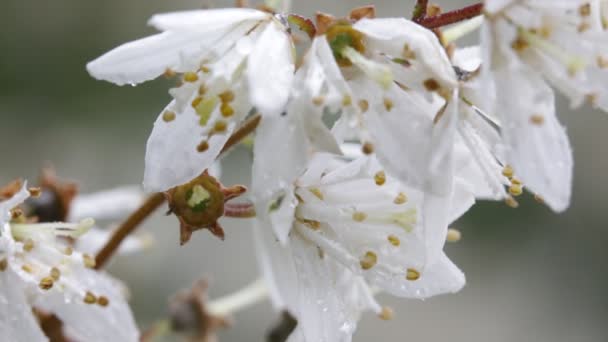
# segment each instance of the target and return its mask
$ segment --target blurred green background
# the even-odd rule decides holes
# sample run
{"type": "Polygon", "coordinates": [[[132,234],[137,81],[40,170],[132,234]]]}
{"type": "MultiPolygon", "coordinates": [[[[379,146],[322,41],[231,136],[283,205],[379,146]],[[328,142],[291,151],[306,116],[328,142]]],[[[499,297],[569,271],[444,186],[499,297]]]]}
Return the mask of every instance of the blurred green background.
{"type": "MultiPolygon", "coordinates": [[[[480,203],[456,225],[465,236],[460,243],[447,246],[448,253],[467,275],[468,283],[462,293],[421,301],[380,296],[380,301],[396,310],[395,320],[384,322],[371,315],[364,316],[354,341],[412,341],[608,341],[608,276],[606,272],[608,245],[606,198],[608,194],[608,162],[604,148],[608,117],[587,107],[573,111],[559,98],[560,117],[568,128],[576,160],[572,207],[564,214],[556,215],[527,196],[519,209],[511,209],[500,203],[480,203]]],[[[153,13],[203,7],[204,1],[118,0],[92,1],[80,0],[34,1],[30,0],[3,0],[2,30],[0,37],[0,153],[3,157],[0,181],[4,183],[16,177],[37,178],[39,167],[51,161],[60,175],[80,181],[83,193],[125,184],[139,184],[142,178],[145,142],[156,116],[169,100],[166,81],[159,80],[136,87],[119,87],[90,78],[85,71],[85,63],[121,43],[154,33],[145,23],[153,13]]],[[[212,278],[211,297],[233,292],[257,276],[249,225],[242,221],[224,219],[227,237],[223,243],[205,232],[195,234],[192,241],[182,249],[178,245],[177,220],[159,213],[141,228],[154,233],[157,239],[155,248],[134,256],[116,259],[109,270],[130,285],[134,312],[144,326],[164,315],[168,296],[206,273],[212,278]]],[[[234,327],[219,334],[223,341],[260,341],[276,316],[266,303],[236,314],[234,327]]],[[[247,183],[250,156],[247,150],[236,150],[223,162],[225,183],[247,183]]],[[[341,15],[365,1],[316,1],[294,1],[294,11],[307,16],[319,10],[341,15]]],[[[381,16],[409,16],[414,1],[381,0],[375,2],[381,16]]],[[[438,2],[449,9],[471,2],[443,0],[438,2]]],[[[229,1],[212,1],[216,7],[230,6],[229,1]]],[[[474,44],[476,36],[464,43],[474,44]]]]}

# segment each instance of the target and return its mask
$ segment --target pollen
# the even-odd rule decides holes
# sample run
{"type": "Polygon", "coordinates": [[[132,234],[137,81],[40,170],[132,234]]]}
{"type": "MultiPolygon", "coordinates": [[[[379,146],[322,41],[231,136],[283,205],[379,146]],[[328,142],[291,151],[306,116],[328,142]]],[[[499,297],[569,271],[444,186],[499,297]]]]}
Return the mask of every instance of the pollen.
{"type": "Polygon", "coordinates": [[[83,262],[85,267],[93,269],[96,265],[96,262],[94,258],[88,254],[83,254],[83,262]]]}
{"type": "Polygon", "coordinates": [[[392,245],[396,247],[400,246],[400,240],[397,236],[393,235],[389,235],[387,239],[392,245]]]}
{"type": "Polygon", "coordinates": [[[56,281],[60,279],[61,274],[60,270],[56,267],[52,267],[50,271],[50,277],[54,279],[56,281]]]}
{"type": "Polygon", "coordinates": [[[505,165],[502,171],[503,176],[504,176],[510,179],[512,178],[514,174],[514,170],[513,169],[510,165],[505,165]]]}
{"type": "Polygon", "coordinates": [[[96,296],[92,293],[88,291],[87,291],[83,299],[84,303],[89,304],[94,304],[98,301],[97,300],[96,296]]]}
{"type": "Polygon", "coordinates": [[[197,151],[201,153],[207,151],[209,147],[209,144],[207,140],[203,140],[197,147],[197,151]]]}
{"type": "Polygon", "coordinates": [[[42,191],[40,187],[31,187],[27,189],[29,190],[28,191],[32,197],[36,197],[36,198],[40,196],[42,191]]]}
{"type": "Polygon", "coordinates": [[[447,233],[446,240],[447,242],[451,242],[452,243],[460,241],[462,238],[462,233],[458,230],[453,228],[449,228],[447,233]]]}
{"type": "Polygon", "coordinates": [[[408,59],[414,59],[416,58],[416,54],[415,53],[407,43],[405,43],[403,48],[402,55],[403,58],[408,59]]]}
{"type": "Polygon", "coordinates": [[[521,52],[523,51],[529,47],[529,44],[527,40],[520,36],[518,36],[511,44],[511,48],[517,52],[521,52]]]}
{"type": "Polygon", "coordinates": [[[395,198],[393,201],[394,204],[398,204],[398,205],[406,203],[408,199],[405,193],[401,192],[395,197],[395,198]]]}
{"type": "Polygon", "coordinates": [[[107,307],[109,304],[109,299],[106,297],[102,295],[97,298],[97,304],[103,307],[107,307]]]}
{"type": "Polygon", "coordinates": [[[45,277],[41,279],[39,283],[39,288],[43,290],[48,290],[52,288],[54,284],[54,279],[51,277],[45,277]]]}
{"type": "Polygon", "coordinates": [[[163,74],[164,77],[168,79],[176,76],[176,72],[173,70],[169,68],[167,68],[163,74]]]}
{"type": "Polygon", "coordinates": [[[365,255],[361,258],[360,263],[360,265],[363,270],[368,270],[375,266],[377,262],[377,256],[374,252],[370,251],[369,251],[365,253],[365,255]]]}
{"type": "Polygon", "coordinates": [[[308,190],[316,197],[321,200],[324,200],[324,196],[320,189],[315,187],[311,188],[308,190]]]}
{"type": "Polygon", "coordinates": [[[342,101],[342,106],[347,107],[352,105],[352,97],[349,95],[344,95],[342,101]]]}
{"type": "Polygon", "coordinates": [[[406,279],[410,281],[415,281],[419,279],[420,278],[420,274],[417,270],[412,268],[408,268],[406,274],[406,279]]]}
{"type": "Polygon", "coordinates": [[[232,102],[235,98],[235,95],[233,91],[229,90],[226,91],[218,95],[221,101],[221,102],[226,103],[232,102]]]}
{"type": "Polygon", "coordinates": [[[189,82],[192,83],[198,81],[198,76],[196,72],[187,72],[183,74],[183,79],[185,82],[189,82]]]}
{"type": "Polygon", "coordinates": [[[519,196],[523,193],[523,189],[521,185],[517,184],[512,184],[509,188],[509,193],[513,196],[519,196]]]}
{"type": "Polygon", "coordinates": [[[366,100],[361,100],[357,102],[360,109],[363,113],[367,112],[369,109],[369,102],[366,100]]]}
{"type": "Polygon", "coordinates": [[[206,94],[207,90],[207,88],[205,84],[201,84],[199,87],[198,92],[199,96],[200,94],[201,96],[206,94]]]}
{"type": "Polygon", "coordinates": [[[33,273],[33,270],[31,266],[27,264],[23,264],[25,265],[21,265],[23,266],[21,267],[24,272],[29,273],[33,273]]]}
{"type": "Polygon", "coordinates": [[[200,67],[200,71],[202,71],[204,73],[210,73],[211,71],[212,70],[208,67],[203,65],[200,67]]]}
{"type": "Polygon", "coordinates": [[[8,266],[8,260],[6,258],[2,258],[0,261],[0,271],[5,271],[8,266]]]}
{"type": "Polygon", "coordinates": [[[362,146],[362,151],[365,155],[369,155],[373,153],[374,151],[374,146],[373,144],[369,142],[364,142],[362,146]]]}
{"type": "Polygon", "coordinates": [[[367,214],[366,214],[363,212],[357,211],[352,214],[352,219],[357,222],[362,222],[367,218],[367,214]]]}
{"type": "Polygon", "coordinates": [[[599,68],[604,69],[608,68],[608,57],[601,56],[597,56],[597,64],[599,68]]]}
{"type": "Polygon", "coordinates": [[[230,117],[234,114],[234,110],[231,105],[225,102],[223,102],[220,107],[220,109],[222,116],[226,118],[230,117]]]}
{"type": "Polygon", "coordinates": [[[168,122],[167,123],[172,121],[175,120],[176,116],[175,112],[171,111],[165,111],[163,114],[162,118],[164,122],[168,122]]]}
{"type": "Polygon", "coordinates": [[[196,109],[201,103],[203,100],[204,99],[200,96],[198,96],[191,102],[191,106],[196,109]]]}
{"type": "Polygon", "coordinates": [[[518,208],[519,206],[519,204],[517,200],[516,200],[511,196],[510,196],[505,199],[505,201],[506,205],[512,208],[518,208]]]}
{"type": "Polygon", "coordinates": [[[303,221],[302,219],[303,224],[315,231],[319,230],[321,228],[321,224],[319,221],[311,220],[304,219],[303,221]]]}
{"type": "Polygon", "coordinates": [[[511,183],[517,185],[522,185],[523,183],[517,178],[514,177],[511,179],[511,183]]]}
{"type": "Polygon", "coordinates": [[[324,104],[325,100],[326,99],[322,96],[317,96],[312,99],[312,103],[316,106],[322,106],[324,104]]]}
{"type": "Polygon", "coordinates": [[[390,112],[394,106],[394,102],[390,99],[388,98],[384,98],[383,101],[385,109],[390,112]]]}
{"type": "Polygon", "coordinates": [[[219,120],[215,122],[214,127],[214,131],[220,133],[222,133],[226,131],[227,129],[227,124],[225,121],[219,120]]]}
{"type": "Polygon", "coordinates": [[[394,317],[394,313],[393,309],[387,306],[383,306],[379,315],[379,318],[383,320],[390,320],[394,317]]]}
{"type": "Polygon", "coordinates": [[[432,78],[425,80],[423,83],[424,86],[427,91],[435,91],[439,90],[440,86],[439,82],[432,78]]]}
{"type": "Polygon", "coordinates": [[[386,182],[386,175],[384,171],[378,171],[374,176],[374,180],[376,184],[376,185],[381,186],[385,184],[386,182]]]}
{"type": "Polygon", "coordinates": [[[69,246],[67,246],[63,251],[64,254],[68,256],[71,256],[73,252],[73,248],[69,246]]]}
{"type": "Polygon", "coordinates": [[[23,216],[23,211],[19,208],[15,208],[11,210],[11,218],[13,221],[20,220],[23,216]]]}
{"type": "Polygon", "coordinates": [[[23,250],[27,252],[30,252],[34,247],[34,242],[31,238],[27,238],[29,239],[26,239],[23,245],[23,250]]]}
{"type": "Polygon", "coordinates": [[[579,14],[584,17],[589,16],[591,13],[591,4],[589,3],[588,3],[581,5],[579,8],[579,14]]]}

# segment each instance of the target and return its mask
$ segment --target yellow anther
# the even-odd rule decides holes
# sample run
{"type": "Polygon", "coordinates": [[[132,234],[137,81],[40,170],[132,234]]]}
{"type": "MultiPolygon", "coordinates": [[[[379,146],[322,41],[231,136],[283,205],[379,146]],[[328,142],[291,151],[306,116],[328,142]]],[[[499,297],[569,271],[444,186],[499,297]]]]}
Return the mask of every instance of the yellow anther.
{"type": "Polygon", "coordinates": [[[395,213],[391,214],[390,219],[391,223],[393,223],[403,228],[407,232],[411,232],[413,229],[417,221],[417,213],[416,209],[409,209],[402,212],[395,213]]]}
{"type": "Polygon", "coordinates": [[[406,279],[410,281],[415,281],[419,279],[421,275],[420,274],[417,270],[412,268],[408,268],[406,274],[406,279]]]}
{"type": "Polygon", "coordinates": [[[361,258],[360,263],[360,265],[363,270],[368,270],[375,266],[377,262],[377,256],[374,252],[370,251],[369,251],[365,253],[365,255],[361,258]]]}
{"type": "Polygon", "coordinates": [[[415,59],[416,57],[416,55],[414,51],[410,48],[409,44],[404,44],[404,45],[402,53],[402,57],[406,59],[415,59]]]}
{"type": "Polygon", "coordinates": [[[191,103],[191,106],[196,109],[201,103],[203,100],[204,99],[200,96],[195,97],[191,103]]]}
{"type": "Polygon", "coordinates": [[[21,267],[24,272],[29,273],[33,273],[33,270],[31,266],[27,264],[23,264],[25,265],[21,265],[23,266],[21,267]]]}
{"type": "Polygon", "coordinates": [[[204,83],[199,86],[198,93],[198,94],[202,96],[205,95],[208,89],[207,88],[204,83]]]}
{"type": "Polygon", "coordinates": [[[363,212],[357,211],[352,214],[352,219],[357,222],[362,222],[367,218],[367,214],[366,214],[363,212]]]}
{"type": "Polygon", "coordinates": [[[28,191],[32,197],[38,197],[40,196],[42,191],[40,187],[32,187],[28,188],[28,191]]]}
{"type": "Polygon", "coordinates": [[[400,240],[397,236],[393,235],[389,235],[387,239],[392,245],[397,247],[400,246],[400,240]]]}
{"type": "Polygon", "coordinates": [[[61,274],[60,270],[56,267],[52,267],[54,268],[51,268],[50,273],[51,278],[52,278],[56,281],[60,279],[61,274]]]}
{"type": "Polygon", "coordinates": [[[436,91],[440,89],[440,85],[438,81],[432,78],[425,80],[423,83],[424,86],[427,91],[436,91]]]}
{"type": "Polygon", "coordinates": [[[507,205],[512,208],[517,208],[519,207],[519,203],[511,196],[510,196],[505,199],[506,206],[507,205]]]}
{"type": "Polygon", "coordinates": [[[229,90],[226,91],[218,95],[221,101],[221,102],[226,103],[232,102],[235,98],[235,95],[233,91],[229,90]]]}
{"type": "Polygon", "coordinates": [[[311,188],[308,190],[316,197],[321,200],[324,200],[324,196],[320,189],[315,187],[311,188]]]}
{"type": "Polygon", "coordinates": [[[52,288],[54,284],[54,279],[51,277],[45,277],[41,279],[39,283],[39,288],[43,290],[48,290],[52,288]]]}
{"type": "Polygon", "coordinates": [[[511,48],[517,52],[521,52],[528,48],[529,47],[529,43],[527,40],[520,36],[518,36],[511,44],[511,48]]]}
{"type": "Polygon", "coordinates": [[[393,201],[394,204],[398,204],[398,205],[406,203],[408,199],[405,193],[401,192],[395,197],[395,198],[393,201]]]}
{"type": "Polygon", "coordinates": [[[512,184],[509,188],[509,193],[513,196],[519,196],[523,193],[523,189],[521,185],[517,184],[512,184]]]}
{"type": "Polygon", "coordinates": [[[183,76],[183,80],[186,82],[190,82],[190,83],[198,81],[198,76],[196,72],[185,72],[183,76]]]}
{"type": "Polygon", "coordinates": [[[207,140],[203,140],[202,142],[197,145],[197,151],[201,153],[207,151],[209,147],[209,144],[207,140]]]}
{"type": "Polygon", "coordinates": [[[220,111],[222,116],[226,118],[230,117],[234,114],[234,110],[231,105],[225,102],[223,102],[220,107],[220,111]]]}
{"type": "Polygon", "coordinates": [[[316,106],[322,106],[324,104],[325,100],[326,99],[322,96],[317,96],[312,99],[312,103],[316,106]]]}
{"type": "Polygon", "coordinates": [[[227,124],[226,122],[222,120],[219,120],[215,122],[214,127],[214,131],[220,133],[222,133],[226,131],[227,129],[227,124]]]}
{"type": "Polygon", "coordinates": [[[103,296],[99,296],[97,299],[97,304],[103,307],[107,307],[109,304],[109,299],[107,297],[103,296]]]}
{"type": "Polygon", "coordinates": [[[514,173],[514,172],[513,168],[509,165],[505,165],[502,171],[503,176],[504,176],[510,179],[513,177],[514,173]]]}
{"type": "Polygon", "coordinates": [[[64,249],[63,253],[68,256],[72,255],[73,251],[73,248],[69,246],[68,246],[64,249]]]}
{"type": "Polygon", "coordinates": [[[211,69],[209,67],[202,65],[200,68],[200,69],[203,73],[207,73],[211,72],[211,69]]]}
{"type": "Polygon", "coordinates": [[[588,3],[581,5],[579,8],[579,14],[584,17],[589,16],[591,13],[591,4],[589,3],[588,3]]]}
{"type": "Polygon", "coordinates": [[[34,241],[30,238],[29,238],[25,240],[23,244],[23,250],[27,252],[30,252],[34,247],[34,241]]]}
{"type": "Polygon", "coordinates": [[[383,101],[385,109],[390,112],[394,106],[394,104],[392,100],[388,98],[384,98],[383,101]]]}
{"type": "Polygon", "coordinates": [[[163,74],[164,77],[167,78],[171,78],[176,76],[176,72],[173,70],[169,68],[167,68],[163,74]]]}
{"type": "Polygon", "coordinates": [[[343,96],[342,102],[342,106],[346,107],[352,105],[352,97],[349,95],[347,94],[343,96]]]}
{"type": "Polygon", "coordinates": [[[597,56],[597,64],[599,68],[604,69],[608,68],[608,57],[601,56],[597,56]]]}
{"type": "Polygon", "coordinates": [[[512,177],[511,179],[511,183],[517,185],[523,185],[523,183],[518,178],[512,177]]]}
{"type": "Polygon", "coordinates": [[[369,102],[366,100],[359,100],[358,103],[358,105],[360,109],[363,113],[367,112],[369,109],[369,102]]]}
{"type": "Polygon", "coordinates": [[[386,182],[386,175],[384,171],[378,171],[374,176],[374,180],[377,185],[380,186],[384,185],[386,182]]]}
{"type": "Polygon", "coordinates": [[[176,116],[175,112],[171,111],[165,111],[163,114],[162,118],[164,122],[170,122],[174,120],[175,120],[176,116]]]}
{"type": "Polygon", "coordinates": [[[537,194],[534,194],[534,199],[539,203],[543,204],[545,203],[544,199],[541,195],[537,194]]]}
{"type": "Polygon", "coordinates": [[[394,312],[392,308],[385,306],[386,307],[382,307],[382,309],[379,315],[379,318],[383,320],[391,320],[394,316],[394,312]]]}
{"type": "Polygon", "coordinates": [[[301,219],[302,223],[313,230],[319,230],[321,227],[321,223],[318,221],[313,220],[301,219]]]}
{"type": "Polygon", "coordinates": [[[97,299],[94,294],[88,291],[87,291],[83,299],[84,303],[89,304],[95,304],[97,301],[97,299]]]}
{"type": "Polygon", "coordinates": [[[0,261],[0,271],[5,271],[8,266],[8,260],[6,258],[2,258],[0,261]]]}
{"type": "Polygon", "coordinates": [[[544,123],[545,119],[543,115],[539,114],[534,114],[530,116],[530,122],[535,125],[541,125],[544,123]]]}
{"type": "Polygon", "coordinates": [[[364,142],[362,146],[362,151],[365,155],[369,155],[373,153],[375,149],[373,144],[369,142],[364,142]]]}
{"type": "Polygon", "coordinates": [[[94,258],[88,254],[83,254],[83,262],[85,267],[93,269],[96,265],[96,262],[94,258]]]}
{"type": "Polygon", "coordinates": [[[461,240],[462,236],[461,232],[459,230],[451,228],[449,228],[447,234],[446,241],[449,242],[457,242],[461,240]]]}

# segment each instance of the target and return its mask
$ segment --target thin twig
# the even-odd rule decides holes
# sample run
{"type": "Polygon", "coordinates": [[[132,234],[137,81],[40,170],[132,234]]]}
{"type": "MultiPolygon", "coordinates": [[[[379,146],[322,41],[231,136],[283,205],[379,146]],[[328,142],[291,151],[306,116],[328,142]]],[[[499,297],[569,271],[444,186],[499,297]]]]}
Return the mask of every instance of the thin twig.
{"type": "Polygon", "coordinates": [[[438,28],[444,26],[455,23],[472,18],[481,14],[483,10],[483,3],[479,3],[462,8],[434,16],[424,18],[418,21],[420,25],[430,29],[438,28]]]}
{"type": "Polygon", "coordinates": [[[256,216],[255,206],[251,203],[231,203],[229,202],[224,204],[224,216],[228,217],[237,218],[251,218],[256,216]]]}
{"type": "Polygon", "coordinates": [[[248,119],[240,126],[238,130],[233,133],[227,141],[220,153],[220,155],[224,153],[242,140],[255,130],[260,122],[261,118],[261,114],[255,114],[248,119]]]}
{"type": "Polygon", "coordinates": [[[417,0],[417,2],[414,8],[412,18],[413,21],[418,22],[426,17],[427,12],[428,0],[417,0]]]}

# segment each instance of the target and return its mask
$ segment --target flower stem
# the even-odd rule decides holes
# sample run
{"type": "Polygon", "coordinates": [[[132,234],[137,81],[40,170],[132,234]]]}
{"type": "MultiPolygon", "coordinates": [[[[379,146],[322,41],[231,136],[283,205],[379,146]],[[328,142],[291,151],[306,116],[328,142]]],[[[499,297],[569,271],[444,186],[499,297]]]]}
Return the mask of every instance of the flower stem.
{"type": "Polygon", "coordinates": [[[417,22],[422,26],[431,29],[437,28],[455,23],[468,19],[472,18],[481,14],[483,9],[483,3],[479,3],[441,14],[435,16],[422,18],[417,22]]]}
{"type": "Polygon", "coordinates": [[[251,218],[256,216],[256,212],[253,203],[225,203],[224,208],[224,216],[228,217],[237,218],[251,218]]]}
{"type": "Polygon", "coordinates": [[[268,296],[268,289],[265,284],[263,279],[260,278],[234,293],[225,296],[212,301],[208,305],[208,310],[210,314],[217,316],[224,317],[251,306],[264,299],[268,296]]]}
{"type": "Polygon", "coordinates": [[[428,0],[417,0],[417,2],[414,8],[412,18],[413,21],[418,22],[426,17],[427,12],[428,0]]]}
{"type": "MultiPolygon", "coordinates": [[[[110,258],[119,248],[122,242],[150,215],[164,203],[166,199],[163,193],[158,192],[149,196],[141,206],[137,209],[118,227],[110,238],[96,256],[96,269],[101,269],[107,262],[110,258]]],[[[224,153],[239,142],[246,137],[256,129],[261,119],[261,115],[257,114],[251,117],[242,124],[230,137],[221,151],[220,155],[224,153]]]]}

